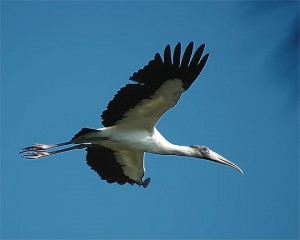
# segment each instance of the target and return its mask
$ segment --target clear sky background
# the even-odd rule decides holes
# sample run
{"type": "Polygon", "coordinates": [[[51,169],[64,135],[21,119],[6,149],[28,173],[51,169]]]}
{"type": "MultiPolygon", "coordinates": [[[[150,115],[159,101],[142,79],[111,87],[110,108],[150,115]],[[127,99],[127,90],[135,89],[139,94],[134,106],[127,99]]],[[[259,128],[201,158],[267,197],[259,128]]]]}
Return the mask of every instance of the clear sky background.
{"type": "Polygon", "coordinates": [[[217,239],[297,239],[299,235],[299,117],[299,1],[213,1],[155,2],[41,1],[1,1],[1,238],[54,239],[148,238],[217,239]],[[197,46],[205,42],[210,57],[200,77],[182,97],[178,105],[163,117],[157,127],[169,141],[183,145],[206,145],[237,164],[244,170],[244,176],[226,166],[191,158],[146,154],[146,177],[153,178],[147,190],[137,186],[109,184],[102,180],[85,164],[85,151],[75,151],[34,161],[23,160],[18,154],[20,149],[33,143],[54,143],[68,140],[83,127],[101,128],[100,115],[117,90],[129,82],[128,77],[151,60],[156,52],[162,53],[165,45],[171,44],[172,50],[179,40],[185,46],[192,40],[197,46]]]}

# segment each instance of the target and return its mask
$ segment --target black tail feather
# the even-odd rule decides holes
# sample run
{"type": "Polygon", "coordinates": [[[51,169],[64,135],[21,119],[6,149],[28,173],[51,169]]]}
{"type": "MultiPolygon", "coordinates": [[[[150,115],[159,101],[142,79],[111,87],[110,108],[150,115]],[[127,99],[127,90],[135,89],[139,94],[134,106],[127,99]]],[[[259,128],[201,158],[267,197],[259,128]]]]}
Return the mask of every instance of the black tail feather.
{"type": "Polygon", "coordinates": [[[75,136],[70,140],[72,141],[88,133],[94,132],[99,130],[88,128],[82,128],[79,132],[75,134],[75,136]]]}

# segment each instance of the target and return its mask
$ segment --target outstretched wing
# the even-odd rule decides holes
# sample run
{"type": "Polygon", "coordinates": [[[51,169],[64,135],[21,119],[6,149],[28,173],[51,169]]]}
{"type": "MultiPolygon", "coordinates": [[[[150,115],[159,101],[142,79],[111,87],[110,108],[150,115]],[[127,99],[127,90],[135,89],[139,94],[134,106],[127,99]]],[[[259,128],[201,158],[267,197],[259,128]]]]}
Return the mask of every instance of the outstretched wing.
{"type": "Polygon", "coordinates": [[[130,124],[134,126],[140,126],[146,128],[153,128],[161,116],[169,109],[176,105],[182,93],[187,90],[200,74],[206,63],[208,58],[208,54],[202,57],[205,45],[200,45],[192,57],[193,47],[192,41],[185,50],[181,61],[181,45],[179,42],[176,46],[173,53],[173,61],[171,54],[171,49],[169,45],[166,46],[163,58],[157,53],[154,58],[143,68],[134,73],[130,78],[136,84],[128,84],[119,90],[113,99],[108,105],[106,110],[101,114],[102,122],[105,127],[121,124],[130,124]]]}
{"type": "Polygon", "coordinates": [[[128,183],[132,185],[135,184],[141,185],[145,187],[149,184],[149,180],[143,181],[144,171],[144,163],[143,159],[144,153],[142,152],[136,152],[124,150],[120,151],[115,151],[108,148],[103,147],[99,145],[92,145],[87,148],[87,155],[86,157],[87,163],[101,178],[109,183],[117,183],[122,185],[128,183]]]}

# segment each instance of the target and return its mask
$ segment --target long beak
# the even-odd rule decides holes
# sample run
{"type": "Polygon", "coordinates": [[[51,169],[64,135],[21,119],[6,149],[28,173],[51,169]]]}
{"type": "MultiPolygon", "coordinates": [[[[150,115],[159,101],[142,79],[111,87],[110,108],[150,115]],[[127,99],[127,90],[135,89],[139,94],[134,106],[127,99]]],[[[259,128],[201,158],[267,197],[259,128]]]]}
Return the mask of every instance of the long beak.
{"type": "Polygon", "coordinates": [[[235,164],[218,154],[214,152],[211,149],[210,151],[210,158],[208,160],[214,161],[221,164],[224,164],[233,168],[237,170],[242,174],[243,174],[243,173],[242,169],[235,164]]]}

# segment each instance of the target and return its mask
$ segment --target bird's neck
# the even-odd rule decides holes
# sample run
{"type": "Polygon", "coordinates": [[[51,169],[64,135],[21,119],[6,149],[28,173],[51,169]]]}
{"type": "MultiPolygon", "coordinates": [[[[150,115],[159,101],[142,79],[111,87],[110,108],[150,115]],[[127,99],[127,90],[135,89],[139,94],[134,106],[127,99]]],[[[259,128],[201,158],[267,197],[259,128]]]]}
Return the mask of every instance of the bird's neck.
{"type": "Polygon", "coordinates": [[[190,156],[195,156],[195,149],[192,148],[188,146],[182,146],[174,144],[171,143],[164,138],[155,127],[153,132],[152,139],[154,139],[155,145],[155,151],[152,152],[155,153],[167,155],[190,156]]]}
{"type": "Polygon", "coordinates": [[[166,153],[164,153],[170,155],[187,156],[195,156],[195,150],[192,148],[188,146],[183,146],[172,144],[171,143],[168,147],[168,149],[166,153]]]}

